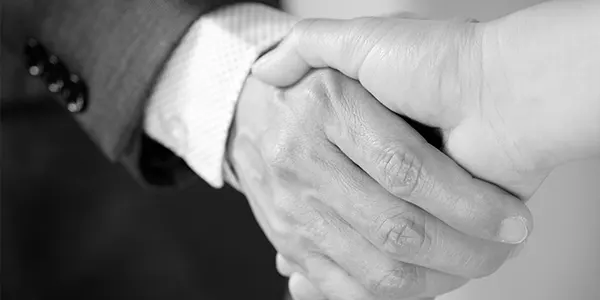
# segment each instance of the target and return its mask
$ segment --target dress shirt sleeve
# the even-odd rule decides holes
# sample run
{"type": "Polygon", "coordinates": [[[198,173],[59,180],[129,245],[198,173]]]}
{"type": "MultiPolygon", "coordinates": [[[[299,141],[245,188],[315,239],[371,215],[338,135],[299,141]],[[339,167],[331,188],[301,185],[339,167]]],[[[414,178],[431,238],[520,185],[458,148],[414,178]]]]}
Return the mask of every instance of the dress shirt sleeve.
{"type": "Polygon", "coordinates": [[[193,171],[214,187],[223,187],[223,173],[227,166],[224,161],[228,132],[232,121],[237,100],[252,65],[260,55],[281,40],[297,21],[295,17],[264,5],[248,3],[229,6],[203,16],[194,23],[167,64],[150,98],[145,114],[144,129],[148,135],[184,159],[193,171]]]}

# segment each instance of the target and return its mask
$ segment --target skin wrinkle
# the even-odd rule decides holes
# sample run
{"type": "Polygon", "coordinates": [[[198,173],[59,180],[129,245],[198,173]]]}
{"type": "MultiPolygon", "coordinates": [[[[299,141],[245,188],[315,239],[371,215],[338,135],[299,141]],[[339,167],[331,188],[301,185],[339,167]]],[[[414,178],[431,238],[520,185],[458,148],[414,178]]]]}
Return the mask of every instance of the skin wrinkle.
{"type": "Polygon", "coordinates": [[[319,61],[311,61],[310,58],[305,56],[304,53],[307,51],[299,51],[300,47],[299,41],[307,38],[305,37],[307,32],[311,32],[311,28],[315,23],[318,19],[308,19],[300,21],[297,25],[293,27],[292,32],[290,36],[293,40],[295,45],[292,47],[296,56],[301,58],[305,61],[310,63],[314,63],[316,65],[322,65],[323,63],[319,61]]]}
{"type": "MultiPolygon", "coordinates": [[[[437,180],[433,180],[428,170],[429,170],[428,164],[426,161],[422,161],[420,166],[418,175],[420,179],[419,182],[421,193],[424,197],[437,199],[441,198],[440,195],[444,192],[437,180]]],[[[433,147],[426,144],[425,147],[433,147]]]]}
{"type": "MultiPolygon", "coordinates": [[[[490,104],[491,102],[484,103],[483,101],[485,93],[490,93],[490,87],[483,85],[490,75],[490,68],[487,64],[497,64],[502,62],[502,60],[491,61],[489,57],[483,57],[482,48],[490,46],[484,43],[485,40],[481,40],[481,44],[474,43],[471,49],[466,45],[460,44],[464,42],[468,44],[468,39],[459,39],[457,42],[460,49],[458,49],[470,55],[460,55],[464,57],[464,61],[448,61],[447,68],[455,72],[453,75],[466,79],[461,81],[455,92],[461,94],[468,93],[467,97],[458,97],[458,101],[463,100],[468,101],[470,99],[475,101],[460,104],[470,110],[476,115],[478,111],[481,118],[482,117],[486,108],[485,106],[490,104]],[[481,65],[477,67],[475,73],[481,72],[481,76],[468,77],[464,70],[469,68],[467,64],[469,61],[476,65],[478,56],[479,55],[481,65]],[[469,86],[479,86],[479,88],[471,94],[466,90],[473,89],[469,86]],[[475,97],[469,97],[473,95],[475,97]]],[[[494,198],[505,203],[509,202],[504,200],[516,200],[502,197],[496,193],[488,192],[483,191],[489,187],[482,186],[478,191],[479,195],[476,196],[475,201],[482,205],[476,203],[472,204],[466,203],[467,199],[462,199],[456,195],[460,195],[464,197],[469,197],[469,180],[474,176],[465,174],[463,178],[459,176],[462,180],[454,180],[455,183],[459,182],[465,186],[463,187],[458,187],[453,190],[458,194],[446,195],[440,195],[446,197],[449,205],[446,208],[454,212],[458,212],[459,216],[457,219],[460,219],[466,223],[470,220],[479,220],[478,224],[484,229],[493,226],[481,221],[487,218],[486,214],[490,214],[489,219],[496,219],[495,217],[501,216],[501,214],[492,215],[492,213],[487,211],[486,201],[490,201],[494,198]],[[474,209],[481,210],[478,214],[474,209]],[[464,216],[469,216],[463,220],[462,217],[464,216]],[[482,209],[479,207],[485,207],[482,209]]],[[[472,157],[471,164],[476,165],[470,171],[476,174],[477,167],[485,167],[487,163],[492,164],[490,169],[494,170],[494,160],[500,160],[504,159],[498,148],[492,153],[488,153],[487,161],[486,163],[486,154],[481,150],[478,157],[478,147],[477,142],[478,140],[482,143],[486,143],[484,139],[477,139],[477,135],[472,135],[473,140],[464,139],[461,141],[469,141],[465,148],[459,149],[458,153],[459,155],[467,158],[472,157]]],[[[471,126],[475,125],[474,131],[479,131],[483,136],[488,129],[488,134],[492,132],[492,136],[488,137],[492,146],[496,142],[502,142],[502,140],[496,141],[493,139],[502,137],[502,135],[497,132],[505,126],[504,118],[508,118],[513,114],[503,110],[501,106],[492,106],[488,108],[495,111],[490,112],[497,114],[498,118],[497,122],[488,126],[484,125],[479,128],[477,123],[470,123],[471,126]]],[[[474,269],[479,265],[485,264],[485,261],[475,256],[464,255],[464,257],[455,254],[457,262],[462,262],[467,265],[472,265],[474,269]]],[[[452,181],[440,183],[444,186],[435,186],[432,190],[436,193],[440,194],[452,187],[452,181]]],[[[504,213],[515,214],[518,206],[511,203],[507,203],[509,204],[503,207],[504,213]]],[[[448,144],[448,138],[459,138],[459,135],[454,135],[455,131],[449,132],[446,131],[445,146],[452,146],[448,144]]],[[[432,173],[437,174],[443,174],[450,175],[457,174],[448,170],[448,172],[440,172],[436,169],[431,169],[432,173]]],[[[456,241],[452,240],[447,241],[441,240],[445,247],[452,247],[456,241]]],[[[530,214],[523,214],[527,219],[527,226],[530,226],[530,214]]],[[[491,173],[494,174],[502,174],[503,171],[498,168],[491,173]]],[[[484,235],[484,238],[499,238],[497,237],[485,237],[485,232],[480,231],[475,233],[484,235]]],[[[523,154],[521,150],[517,149],[521,154],[517,153],[516,159],[518,160],[523,154]]],[[[449,59],[456,59],[456,53],[451,53],[449,59]]],[[[455,127],[449,128],[453,130],[460,126],[464,123],[460,123],[455,127]]],[[[450,251],[454,248],[449,248],[448,252],[454,252],[458,253],[461,251],[450,251]]],[[[372,166],[364,164],[371,171],[372,166]]],[[[515,92],[513,91],[499,91],[504,93],[515,92]]],[[[510,144],[506,144],[505,148],[511,148],[510,144]]],[[[363,154],[361,158],[366,161],[368,161],[363,154]]],[[[491,74],[493,76],[502,76],[499,74],[491,74]]],[[[500,223],[501,219],[498,219],[496,225],[500,223]]],[[[452,219],[449,223],[454,224],[452,219]]],[[[502,89],[501,84],[498,89],[502,89]]],[[[494,180],[493,176],[489,180],[494,180]]],[[[444,85],[444,83],[440,83],[440,85],[444,85]]],[[[452,260],[451,256],[448,260],[452,260]]],[[[399,88],[402,90],[403,86],[399,88]]],[[[460,162],[460,159],[456,160],[460,162]]],[[[511,178],[509,175],[507,178],[511,178]]],[[[432,164],[426,165],[431,166],[432,164]]],[[[513,143],[518,141],[513,141],[513,143]]],[[[464,166],[469,167],[469,165],[464,166]]],[[[437,200],[441,198],[436,198],[437,200]]]]}
{"type": "MultiPolygon", "coordinates": [[[[355,174],[353,171],[345,172],[341,169],[336,167],[331,168],[334,174],[331,178],[338,178],[339,185],[344,193],[352,193],[356,194],[360,193],[360,196],[358,196],[361,200],[374,198],[365,190],[370,186],[363,181],[360,176],[342,175],[343,174],[355,174]]],[[[364,219],[369,216],[362,213],[369,210],[370,206],[369,201],[362,201],[358,202],[354,202],[350,203],[351,207],[350,214],[357,219],[364,219]]],[[[361,169],[342,153],[337,146],[332,144],[333,147],[335,147],[339,154],[339,158],[347,163],[348,166],[355,167],[359,170],[361,169]]],[[[330,165],[335,166],[339,164],[330,163],[330,165]]]]}
{"type": "MultiPolygon", "coordinates": [[[[351,176],[348,178],[341,174],[344,174],[343,170],[338,167],[338,164],[333,163],[329,160],[321,159],[322,167],[329,170],[334,174],[329,178],[336,179],[337,177],[337,182],[341,187],[343,192],[345,193],[361,191],[366,187],[356,176],[351,176]]],[[[328,145],[338,155],[347,162],[351,165],[356,166],[350,159],[348,159],[336,145],[330,142],[328,145]]],[[[365,209],[362,207],[358,208],[356,203],[352,203],[352,215],[356,216],[359,212],[365,209]]],[[[330,187],[331,185],[330,183],[325,186],[330,187]]],[[[366,198],[369,196],[365,195],[362,197],[366,198]]],[[[347,225],[351,228],[354,228],[349,224],[347,225]]],[[[363,214],[360,216],[364,218],[363,214]]],[[[352,172],[345,172],[348,173],[352,172]]],[[[326,205],[325,203],[322,204],[326,205]]]]}
{"type": "Polygon", "coordinates": [[[334,103],[333,107],[337,112],[338,110],[342,112],[337,114],[339,117],[338,122],[342,129],[340,133],[342,137],[346,137],[351,143],[357,147],[364,148],[358,142],[360,139],[356,137],[362,137],[367,134],[365,118],[361,112],[357,98],[358,93],[352,93],[356,90],[346,83],[339,94],[340,98],[336,106],[334,103]]]}
{"type": "Polygon", "coordinates": [[[305,192],[305,195],[300,197],[301,200],[296,202],[310,203],[310,207],[306,208],[304,215],[310,216],[307,219],[300,222],[295,226],[296,231],[300,234],[301,238],[300,243],[304,245],[303,249],[307,249],[309,253],[316,253],[330,248],[325,243],[329,234],[332,233],[327,229],[331,229],[332,224],[329,213],[326,215],[316,207],[329,210],[328,206],[323,205],[322,201],[315,197],[314,197],[313,193],[307,194],[305,192]]]}
{"type": "MultiPolygon", "coordinates": [[[[339,219],[339,215],[336,220],[338,222],[344,222],[342,223],[347,224],[348,228],[353,231],[358,233],[358,231],[352,226],[345,221],[340,218],[339,219]]],[[[367,242],[371,244],[376,250],[377,248],[377,247],[367,239],[367,242]]],[[[327,204],[323,203],[320,204],[323,205],[327,206],[327,204]]],[[[391,288],[394,286],[388,286],[391,288]]],[[[352,181],[351,179],[350,181],[352,181]]],[[[345,182],[347,182],[346,180],[345,182]]],[[[378,282],[377,280],[376,282],[378,282]]]]}
{"type": "Polygon", "coordinates": [[[397,247],[404,248],[408,245],[410,252],[407,256],[416,256],[421,250],[427,238],[427,232],[424,231],[424,227],[414,220],[416,216],[405,211],[401,211],[389,216],[384,213],[379,215],[378,219],[383,217],[383,221],[375,221],[380,223],[375,232],[382,238],[382,245],[392,245],[393,249],[386,249],[391,253],[397,256],[397,247]],[[408,239],[418,239],[418,246],[410,242],[403,242],[408,239]],[[396,224],[400,223],[399,230],[396,224]],[[417,253],[412,253],[412,250],[416,250],[417,253]]]}
{"type": "MultiPolygon", "coordinates": [[[[370,25],[372,26],[371,30],[364,35],[358,35],[348,34],[345,38],[350,38],[354,36],[354,38],[359,37],[363,39],[365,44],[370,44],[368,49],[362,56],[359,60],[350,60],[357,62],[357,66],[346,72],[344,72],[346,75],[357,78],[362,83],[365,77],[360,74],[364,74],[364,70],[365,62],[369,60],[375,53],[388,52],[380,47],[379,46],[380,42],[386,37],[388,31],[384,30],[385,34],[378,36],[373,39],[373,35],[378,32],[378,31],[383,24],[384,28],[387,23],[384,18],[377,18],[375,19],[369,19],[376,25],[370,25]],[[377,22],[373,21],[376,20],[377,22]]],[[[363,47],[361,47],[361,43],[355,42],[354,44],[352,41],[344,45],[354,45],[354,48],[359,48],[366,49],[363,47]]],[[[354,49],[354,51],[348,51],[348,53],[354,53],[359,52],[354,49]]],[[[354,55],[350,55],[350,57],[354,57],[354,55]]],[[[361,28],[359,25],[357,28],[361,28]]],[[[375,61],[379,61],[377,58],[375,61]]]]}
{"type": "Polygon", "coordinates": [[[443,230],[440,230],[440,226],[435,226],[428,222],[424,222],[423,229],[425,233],[427,238],[425,240],[426,242],[424,247],[423,245],[423,252],[425,255],[423,256],[427,263],[431,263],[431,258],[430,254],[432,253],[435,246],[439,246],[439,249],[443,249],[442,252],[446,255],[448,247],[444,246],[446,239],[446,237],[442,234],[443,230]],[[431,229],[432,225],[433,227],[433,232],[431,229]]]}
{"type": "MultiPolygon", "coordinates": [[[[511,145],[512,151],[503,147],[502,152],[510,164],[512,169],[519,172],[524,170],[517,166],[524,166],[523,162],[528,161],[527,159],[523,159],[524,155],[518,144],[517,139],[509,139],[509,136],[519,136],[506,132],[508,127],[500,108],[502,105],[495,99],[489,98],[488,95],[481,95],[479,101],[481,109],[480,110],[481,119],[484,120],[487,118],[490,129],[494,132],[499,144],[504,145],[511,145]],[[504,127],[504,130],[499,129],[504,127]]],[[[499,30],[503,26],[498,26],[494,22],[489,25],[484,27],[481,37],[482,42],[481,51],[492,52],[488,55],[488,59],[491,57],[498,60],[497,65],[507,65],[507,59],[503,50],[506,46],[511,47],[510,39],[505,38],[499,30]]],[[[500,77],[503,84],[503,93],[507,94],[507,99],[517,99],[514,85],[509,83],[510,81],[506,72],[497,73],[504,68],[494,68],[494,75],[500,77]]],[[[489,67],[486,69],[489,64],[482,54],[481,65],[482,72],[481,77],[485,83],[487,75],[486,70],[490,73],[489,67]]],[[[488,94],[492,95],[496,91],[491,91],[488,86],[488,94]]]]}
{"type": "Polygon", "coordinates": [[[461,31],[457,33],[455,24],[449,22],[441,31],[441,35],[439,39],[435,39],[434,43],[443,50],[438,52],[433,66],[431,71],[438,76],[437,81],[438,86],[437,88],[438,94],[433,97],[439,98],[441,108],[436,117],[443,115],[451,115],[453,119],[448,119],[444,121],[442,126],[447,128],[455,125],[460,119],[460,115],[457,116],[456,107],[462,107],[462,87],[459,73],[461,53],[461,43],[464,36],[461,31]],[[443,112],[449,110],[453,112],[449,114],[443,112]],[[434,72],[439,67],[440,72],[434,72]],[[444,42],[451,39],[450,43],[444,42]]]}
{"type": "MultiPolygon", "coordinates": [[[[473,104],[476,111],[481,111],[483,97],[484,85],[486,81],[484,69],[484,61],[483,57],[485,24],[475,23],[465,27],[463,43],[459,49],[459,57],[467,59],[458,65],[458,78],[463,79],[460,84],[465,86],[462,90],[458,100],[462,102],[461,109],[462,114],[461,119],[464,119],[464,115],[468,114],[473,104]],[[463,93],[465,91],[473,93],[473,95],[463,93]],[[467,103],[465,104],[465,99],[469,99],[467,103]],[[472,75],[475,69],[476,75],[472,75]]],[[[452,130],[460,124],[458,123],[447,129],[452,130]]]]}
{"type": "Polygon", "coordinates": [[[460,69],[468,69],[469,60],[463,61],[459,58],[464,58],[463,50],[468,49],[472,39],[472,34],[469,28],[475,28],[475,26],[471,26],[466,29],[462,29],[464,24],[457,24],[451,23],[436,31],[440,36],[434,39],[430,37],[427,39],[431,45],[424,45],[428,48],[434,48],[439,50],[429,54],[433,57],[428,58],[431,67],[427,69],[433,72],[438,66],[442,66],[444,70],[441,75],[437,72],[432,73],[436,77],[438,88],[439,94],[430,96],[433,100],[438,99],[441,101],[439,111],[424,116],[424,119],[435,117],[439,115],[448,115],[448,110],[453,111],[453,117],[445,121],[442,127],[445,129],[451,129],[458,124],[462,114],[460,111],[456,111],[456,101],[463,102],[462,90],[470,90],[462,86],[466,84],[460,78],[468,78],[473,76],[469,73],[461,73],[460,69]],[[450,47],[447,47],[445,41],[450,39],[453,41],[450,47]],[[446,102],[452,102],[449,106],[446,102]],[[460,31],[455,30],[456,26],[460,31]],[[452,95],[450,98],[446,95],[452,95]]]}
{"type": "MultiPolygon", "coordinates": [[[[344,263],[344,272],[350,271],[362,287],[379,284],[378,290],[383,294],[393,295],[398,288],[389,282],[404,280],[399,272],[412,271],[402,269],[405,263],[397,264],[389,256],[385,256],[373,235],[360,233],[373,228],[368,222],[379,217],[374,214],[395,204],[391,195],[366,174],[340,150],[357,145],[369,153],[354,153],[366,167],[371,168],[368,156],[381,155],[382,148],[390,151],[398,147],[415,147],[422,137],[414,137],[415,131],[407,131],[406,125],[393,122],[386,108],[378,104],[365,104],[361,95],[369,96],[367,92],[354,92],[352,84],[341,81],[340,73],[330,73],[316,76],[321,82],[304,81],[297,92],[286,95],[272,113],[281,125],[266,131],[258,125],[247,122],[246,126],[263,129],[264,142],[272,141],[280,145],[278,150],[267,146],[277,162],[279,155],[283,157],[278,168],[284,169],[294,166],[311,170],[305,180],[313,186],[305,192],[293,182],[276,182],[277,197],[285,202],[277,204],[274,198],[269,201],[255,197],[255,201],[269,211],[269,205],[281,206],[284,211],[278,211],[274,217],[287,226],[295,226],[298,230],[287,229],[282,226],[272,238],[279,243],[277,247],[301,261],[307,252],[323,252],[334,260],[344,263]],[[325,107],[327,111],[318,115],[332,124],[331,115],[339,114],[337,126],[323,125],[315,118],[314,112],[325,107]],[[391,137],[399,130],[406,132],[400,139],[391,137]],[[376,205],[379,196],[389,203],[376,205]],[[371,134],[380,130],[388,132],[382,136],[371,134]],[[362,137],[355,129],[360,129],[368,133],[362,137]],[[379,140],[378,144],[370,145],[368,141],[379,140]],[[306,87],[311,89],[308,93],[300,91],[306,87]],[[343,136],[345,143],[340,143],[339,136],[343,136]],[[348,194],[354,189],[361,192],[348,194]],[[313,137],[320,130],[322,135],[313,137]],[[308,152],[308,147],[317,147],[308,152]],[[382,111],[384,117],[377,117],[382,111]],[[299,238],[299,230],[304,230],[299,238]],[[307,96],[313,99],[302,99],[307,96]]],[[[379,220],[387,226],[397,228],[380,228],[387,237],[389,244],[397,244],[409,254],[426,248],[431,251],[433,243],[419,240],[417,219],[409,220],[379,220]]],[[[412,181],[428,174],[424,171],[415,175],[417,166],[427,167],[424,161],[417,161],[412,152],[389,153],[398,161],[389,162],[389,174],[406,174],[395,178],[400,182],[412,181]]],[[[444,268],[454,270],[455,266],[444,263],[441,257],[431,255],[432,268],[444,268]]],[[[465,251],[478,251],[459,237],[458,241],[450,240],[449,247],[470,247],[465,251]]],[[[420,213],[412,210],[412,204],[401,202],[408,213],[420,213]]],[[[420,190],[433,187],[426,182],[418,183],[420,190]]],[[[435,271],[432,280],[448,280],[435,271]]],[[[409,255],[408,260],[414,259],[421,265],[424,260],[409,255]]],[[[411,276],[416,276],[416,266],[407,265],[406,268],[413,268],[411,276]]],[[[451,239],[456,235],[452,232],[447,233],[451,239]]],[[[420,219],[429,214],[415,216],[420,219]]],[[[424,224],[422,230],[431,225],[424,224]]],[[[410,219],[410,214],[402,216],[410,219]]],[[[400,218],[392,214],[391,218],[400,218]]],[[[458,270],[466,273],[470,270],[458,270]]]]}
{"type": "MultiPolygon", "coordinates": [[[[420,32],[411,34],[418,37],[414,38],[417,41],[408,45],[404,45],[404,40],[409,37],[403,36],[399,36],[391,40],[403,46],[399,48],[396,45],[382,46],[384,48],[390,49],[394,55],[399,57],[396,61],[403,62],[407,60],[413,63],[413,66],[407,70],[402,72],[408,72],[412,70],[425,70],[421,76],[430,76],[428,70],[432,69],[431,64],[435,65],[439,59],[438,56],[443,51],[438,51],[431,53],[423,52],[421,49],[431,45],[422,45],[426,42],[430,42],[431,38],[429,38],[423,33],[420,32]]],[[[410,101],[402,101],[402,98],[387,104],[399,111],[405,111],[410,112],[415,110],[419,110],[418,107],[413,107],[407,106],[410,101]]],[[[415,83],[421,82],[419,80],[412,76],[407,75],[407,79],[415,83]]],[[[410,89],[412,84],[401,84],[401,86],[405,86],[410,89]]],[[[376,66],[381,63],[381,59],[375,61],[376,66]]],[[[425,98],[435,99],[430,95],[425,98]]],[[[425,118],[431,118],[431,114],[425,118]]]]}
{"type": "MultiPolygon", "coordinates": [[[[483,87],[486,86],[488,95],[494,92],[489,90],[489,86],[485,85],[486,79],[486,68],[487,62],[483,55],[483,50],[496,49],[497,54],[493,56],[502,59],[499,47],[502,43],[497,31],[490,31],[490,26],[486,26],[482,33],[479,33],[479,38],[474,38],[474,40],[482,40],[480,50],[482,54],[480,54],[481,73],[479,77],[481,81],[479,91],[479,97],[475,103],[477,104],[480,120],[487,120],[486,123],[493,133],[496,140],[499,145],[506,145],[510,144],[516,150],[519,157],[522,157],[522,154],[518,148],[516,141],[507,137],[509,136],[506,132],[502,133],[501,127],[507,129],[505,119],[498,106],[494,101],[487,100],[488,98],[483,87]],[[490,42],[492,42],[492,46],[486,47],[490,42]],[[493,37],[488,36],[493,32],[493,37]],[[489,39],[492,38],[493,42],[489,39]]],[[[502,147],[502,152],[508,163],[510,163],[513,170],[518,170],[518,164],[514,157],[509,152],[509,150],[502,147]]],[[[504,91],[510,95],[509,97],[514,97],[514,91],[510,85],[506,85],[504,91]]],[[[505,82],[508,80],[506,72],[502,76],[505,82]]],[[[504,65],[504,62],[499,63],[504,65]]]]}
{"type": "Polygon", "coordinates": [[[431,245],[430,244],[430,246],[431,246],[431,245]]]}
{"type": "Polygon", "coordinates": [[[379,151],[369,152],[368,149],[382,149],[388,142],[381,138],[377,138],[376,134],[373,133],[376,131],[369,127],[365,116],[362,114],[357,102],[356,103],[355,107],[352,111],[352,116],[356,117],[355,119],[349,118],[344,119],[343,125],[344,131],[342,131],[342,137],[346,137],[361,153],[366,154],[365,157],[373,158],[373,161],[379,161],[379,151]],[[367,141],[367,143],[361,143],[358,141],[367,141]],[[370,144],[369,148],[366,144],[370,144]]]}
{"type": "MultiPolygon", "coordinates": [[[[458,78],[459,52],[456,50],[448,49],[445,54],[442,60],[440,71],[438,74],[438,91],[446,91],[443,96],[442,94],[437,95],[438,99],[442,99],[446,98],[446,101],[454,102],[455,99],[459,102],[462,100],[460,96],[462,93],[458,78]],[[448,95],[458,95],[448,99],[448,95]],[[451,73],[448,75],[445,73],[451,73]]],[[[443,99],[441,105],[444,110],[450,110],[449,106],[461,106],[461,103],[450,103],[448,106],[443,99]]],[[[439,115],[444,115],[442,110],[439,115]]]]}
{"type": "MultiPolygon", "coordinates": [[[[368,131],[366,128],[366,122],[357,104],[355,92],[350,94],[351,88],[341,88],[340,101],[334,102],[332,106],[337,116],[336,121],[334,126],[328,126],[326,133],[330,142],[341,156],[346,157],[342,150],[338,146],[333,144],[332,134],[338,137],[337,139],[347,140],[357,148],[364,152],[366,146],[358,142],[366,137],[368,137],[368,131]],[[344,113],[338,113],[338,111],[343,111],[344,113]]],[[[355,190],[360,190],[366,186],[358,178],[354,178],[347,183],[343,185],[343,187],[354,188],[359,188],[355,190]],[[352,182],[356,182],[356,184],[352,186],[352,182]],[[360,183],[360,186],[355,185],[360,183]]],[[[349,164],[359,170],[364,171],[360,166],[350,159],[346,159],[349,164]]],[[[349,190],[345,190],[345,192],[349,192],[349,190]]]]}
{"type": "Polygon", "coordinates": [[[415,272],[407,272],[406,267],[408,266],[404,265],[403,266],[395,267],[394,269],[385,272],[383,277],[375,282],[371,289],[375,291],[383,291],[381,292],[375,292],[375,294],[380,295],[386,295],[391,299],[397,297],[398,295],[390,291],[399,288],[405,290],[412,291],[417,282],[418,274],[417,268],[411,268],[415,272]],[[411,276],[407,275],[412,273],[416,274],[411,276]]]}
{"type": "MultiPolygon", "coordinates": [[[[343,90],[338,87],[340,83],[330,72],[320,72],[315,76],[310,76],[311,80],[308,90],[308,98],[314,100],[315,105],[313,105],[312,113],[319,116],[321,122],[317,122],[320,130],[320,135],[324,135],[327,137],[325,130],[328,124],[331,125],[332,122],[335,125],[338,121],[343,119],[341,114],[338,111],[337,100],[343,99],[343,90]],[[334,96],[340,96],[336,98],[331,98],[334,96]],[[314,83],[316,80],[316,86],[314,83]],[[336,87],[332,87],[333,84],[336,87]]],[[[304,103],[306,99],[293,99],[300,103],[304,103]]],[[[302,111],[298,111],[296,115],[306,115],[302,111]]],[[[315,125],[315,122],[310,122],[310,125],[315,125]]]]}
{"type": "MultiPolygon", "coordinates": [[[[458,193],[452,194],[452,196],[445,194],[446,196],[444,200],[446,203],[446,205],[450,205],[454,211],[457,211],[468,220],[474,220],[478,218],[475,213],[473,206],[466,202],[462,196],[464,194],[461,189],[458,193]]],[[[478,202],[486,196],[472,193],[471,195],[471,199],[477,199],[476,201],[470,200],[473,202],[478,202]]],[[[443,193],[444,187],[439,187],[440,193],[443,193]]]]}
{"type": "MultiPolygon", "coordinates": [[[[328,217],[326,217],[318,210],[319,215],[323,218],[321,222],[326,222],[330,226],[339,230],[339,232],[345,232],[346,230],[341,230],[345,225],[349,232],[351,232],[356,236],[360,238],[361,234],[336,213],[332,211],[331,207],[325,203],[321,202],[315,202],[315,207],[319,206],[326,209],[328,213],[328,217]]],[[[366,262],[364,262],[359,266],[359,271],[365,274],[369,274],[368,269],[366,262]]],[[[327,245],[322,244],[318,247],[325,250],[325,253],[328,253],[328,249],[327,245]]],[[[348,250],[351,245],[347,245],[346,247],[343,247],[342,251],[349,253],[352,252],[348,250]]],[[[341,262],[327,256],[327,258],[338,264],[342,265],[341,262]]],[[[369,288],[368,291],[370,292],[379,290],[377,289],[369,288]]],[[[366,240],[367,244],[373,246],[375,250],[376,247],[366,240]]],[[[381,280],[373,280],[377,285],[381,280]]],[[[367,281],[367,286],[374,286],[367,281]]],[[[369,281],[372,279],[368,279],[369,281]]]]}
{"type": "MultiPolygon", "coordinates": [[[[463,195],[465,194],[461,189],[454,193],[446,193],[445,191],[451,188],[451,187],[436,185],[436,182],[430,181],[433,186],[430,190],[431,192],[430,196],[434,196],[433,193],[438,193],[439,195],[443,195],[445,204],[445,206],[449,206],[453,211],[458,212],[466,219],[471,220],[475,220],[480,218],[479,213],[477,214],[473,207],[470,203],[476,203],[484,201],[486,202],[486,195],[474,193],[470,189],[469,194],[470,192],[469,202],[466,201],[463,195]]],[[[490,232],[490,236],[494,234],[493,230],[486,230],[490,232]]],[[[453,184],[456,189],[457,185],[453,183],[447,183],[449,184],[453,184]]],[[[467,172],[466,176],[470,176],[467,172]]]]}
{"type": "MultiPolygon", "coordinates": [[[[401,73],[400,71],[399,74],[406,74],[405,79],[408,79],[411,84],[398,83],[406,88],[399,93],[407,94],[415,80],[415,77],[409,76],[409,74],[416,71],[421,63],[423,57],[417,58],[418,54],[420,57],[419,44],[419,39],[415,38],[416,42],[404,46],[399,49],[404,49],[404,51],[396,51],[398,56],[394,61],[400,62],[397,67],[401,69],[401,73]],[[406,64],[407,61],[412,63],[411,64],[402,68],[402,64],[406,64]]],[[[397,111],[414,111],[414,108],[408,103],[399,98],[397,102],[388,103],[387,105],[390,105],[392,110],[397,111]]],[[[405,36],[399,36],[400,41],[396,41],[396,44],[404,45],[405,36]]]]}
{"type": "Polygon", "coordinates": [[[416,193],[417,195],[420,188],[423,173],[422,172],[423,165],[416,156],[413,151],[405,149],[401,150],[397,148],[383,150],[383,158],[379,158],[380,173],[389,190],[397,197],[402,198],[413,197],[416,193]]]}

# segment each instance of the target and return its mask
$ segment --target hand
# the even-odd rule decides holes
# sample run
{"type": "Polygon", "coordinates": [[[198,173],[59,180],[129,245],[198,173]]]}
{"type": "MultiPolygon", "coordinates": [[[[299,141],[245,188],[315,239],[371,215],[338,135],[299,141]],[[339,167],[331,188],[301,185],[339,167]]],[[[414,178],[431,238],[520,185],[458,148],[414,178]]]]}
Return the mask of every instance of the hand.
{"type": "Polygon", "coordinates": [[[475,179],[447,157],[430,145],[399,117],[385,108],[356,82],[336,72],[324,70],[312,73],[293,87],[278,90],[250,76],[241,94],[230,138],[229,156],[239,178],[241,188],[247,197],[260,225],[277,251],[302,269],[302,273],[329,299],[363,299],[437,295],[451,290],[465,283],[468,279],[489,275],[497,269],[531,230],[531,216],[523,202],[494,186],[475,179]]]}
{"type": "MultiPolygon", "coordinates": [[[[277,269],[280,274],[289,278],[289,290],[291,295],[294,300],[327,300],[327,297],[320,292],[308,279],[301,274],[302,268],[297,265],[292,263],[280,254],[277,254],[276,259],[276,263],[277,269]]],[[[402,298],[406,300],[434,300],[434,297],[421,298],[423,297],[413,298],[411,297],[410,299],[402,298]]]]}
{"type": "Polygon", "coordinates": [[[578,115],[568,116],[568,112],[575,111],[563,99],[543,98],[527,102],[521,95],[526,93],[515,87],[524,85],[508,84],[500,72],[490,70],[489,65],[507,64],[508,58],[498,56],[496,51],[488,49],[498,40],[486,24],[389,18],[361,18],[347,21],[321,20],[309,20],[301,22],[278,48],[261,59],[254,67],[253,73],[263,81],[276,86],[286,86],[298,81],[310,68],[331,67],[358,81],[382,103],[393,111],[425,124],[442,129],[445,139],[445,151],[462,166],[473,174],[503,187],[525,199],[530,197],[553,168],[579,152],[572,147],[589,144],[598,139],[600,127],[584,122],[572,128],[579,128],[574,135],[561,120],[569,120],[569,126],[577,123],[578,115]]]}

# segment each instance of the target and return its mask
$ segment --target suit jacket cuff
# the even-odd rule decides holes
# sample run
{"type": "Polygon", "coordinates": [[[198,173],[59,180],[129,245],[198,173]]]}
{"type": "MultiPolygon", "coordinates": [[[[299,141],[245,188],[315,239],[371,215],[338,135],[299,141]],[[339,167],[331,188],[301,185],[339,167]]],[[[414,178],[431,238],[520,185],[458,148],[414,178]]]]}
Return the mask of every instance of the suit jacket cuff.
{"type": "Polygon", "coordinates": [[[126,151],[136,127],[139,126],[144,106],[151,86],[163,64],[187,29],[200,14],[209,9],[208,5],[190,5],[184,0],[175,1],[163,0],[148,1],[144,0],[123,1],[117,0],[95,1],[77,1],[73,0],[53,1],[41,0],[34,3],[34,8],[27,17],[33,20],[24,24],[30,24],[22,38],[32,37],[38,40],[52,53],[61,59],[71,72],[79,74],[88,87],[87,111],[74,116],[111,160],[116,160],[126,151]]]}

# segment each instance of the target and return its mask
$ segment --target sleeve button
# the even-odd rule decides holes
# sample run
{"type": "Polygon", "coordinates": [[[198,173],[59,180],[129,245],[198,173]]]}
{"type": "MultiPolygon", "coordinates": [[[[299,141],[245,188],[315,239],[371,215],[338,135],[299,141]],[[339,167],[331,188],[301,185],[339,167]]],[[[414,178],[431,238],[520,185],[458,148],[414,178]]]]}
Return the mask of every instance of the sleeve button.
{"type": "Polygon", "coordinates": [[[44,75],[45,80],[48,86],[48,90],[53,93],[59,93],[63,88],[65,84],[65,81],[69,75],[68,71],[64,65],[60,62],[56,56],[52,55],[48,58],[48,62],[45,67],[46,71],[44,75]]]}
{"type": "Polygon", "coordinates": [[[44,69],[44,65],[48,58],[48,56],[44,48],[34,39],[29,39],[25,47],[24,53],[26,57],[26,65],[28,69],[29,74],[33,76],[39,76],[43,74],[45,70],[44,69]]]}
{"type": "Polygon", "coordinates": [[[69,111],[73,113],[78,113],[83,111],[86,107],[86,103],[87,89],[84,83],[80,80],[79,76],[72,74],[69,79],[66,83],[61,93],[64,101],[66,102],[66,106],[69,111]]]}

